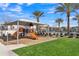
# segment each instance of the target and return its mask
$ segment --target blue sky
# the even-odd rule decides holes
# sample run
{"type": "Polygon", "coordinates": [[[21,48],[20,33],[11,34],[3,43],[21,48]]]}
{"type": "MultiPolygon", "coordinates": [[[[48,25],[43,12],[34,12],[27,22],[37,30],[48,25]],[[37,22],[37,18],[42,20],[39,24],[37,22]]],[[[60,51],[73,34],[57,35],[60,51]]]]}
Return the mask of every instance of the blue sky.
{"type": "MultiPolygon", "coordinates": [[[[48,24],[51,26],[57,26],[57,23],[56,25],[55,21],[57,18],[61,18],[65,20],[64,21],[61,25],[62,26],[66,26],[66,21],[67,19],[65,14],[63,15],[58,14],[60,13],[56,14],[54,13],[55,9],[58,5],[57,3],[0,3],[0,19],[1,23],[5,20],[6,21],[5,17],[6,18],[7,15],[7,19],[11,19],[7,21],[13,21],[17,19],[26,18],[31,20],[35,20],[35,18],[34,18],[32,13],[37,10],[44,12],[44,17],[42,17],[40,18],[40,22],[48,24]]],[[[71,26],[77,26],[77,21],[75,21],[71,20],[71,26]]],[[[73,15],[72,13],[70,18],[72,18],[74,16],[74,12],[73,15]]]]}

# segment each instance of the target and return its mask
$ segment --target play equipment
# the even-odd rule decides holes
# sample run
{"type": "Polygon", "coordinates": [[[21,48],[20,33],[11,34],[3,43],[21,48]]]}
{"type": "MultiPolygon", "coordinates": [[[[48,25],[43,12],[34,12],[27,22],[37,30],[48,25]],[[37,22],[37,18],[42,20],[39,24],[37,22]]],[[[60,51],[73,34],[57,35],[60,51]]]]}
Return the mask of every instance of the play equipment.
{"type": "Polygon", "coordinates": [[[29,33],[29,37],[33,39],[38,39],[38,37],[34,32],[30,32],[32,33],[29,33]]]}
{"type": "MultiPolygon", "coordinates": [[[[20,38],[20,33],[23,33],[23,29],[25,28],[20,27],[18,33],[19,31],[19,36],[20,38]]],[[[16,38],[17,38],[17,32],[18,31],[14,32],[13,37],[16,38]]]]}
{"type": "MultiPolygon", "coordinates": [[[[37,39],[38,37],[35,32],[34,33],[31,29],[29,32],[29,33],[26,34],[27,37],[33,39],[37,39]]],[[[19,30],[19,36],[20,38],[20,33],[23,33],[24,30],[25,29],[20,27],[19,30]]],[[[16,39],[17,37],[17,30],[13,35],[16,39]]]]}

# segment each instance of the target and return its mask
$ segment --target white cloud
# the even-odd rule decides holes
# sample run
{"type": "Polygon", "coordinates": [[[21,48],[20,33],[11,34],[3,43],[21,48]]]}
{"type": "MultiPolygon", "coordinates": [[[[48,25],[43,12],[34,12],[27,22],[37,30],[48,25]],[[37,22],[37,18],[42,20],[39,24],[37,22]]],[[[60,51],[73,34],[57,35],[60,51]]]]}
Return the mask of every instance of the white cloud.
{"type": "Polygon", "coordinates": [[[8,7],[9,4],[7,3],[0,3],[0,7],[8,7]]]}
{"type": "Polygon", "coordinates": [[[46,12],[49,14],[54,14],[54,11],[48,11],[50,12],[46,12]]]}
{"type": "Polygon", "coordinates": [[[8,9],[11,11],[20,12],[22,11],[22,10],[21,6],[17,5],[16,6],[16,7],[8,9]]]}
{"type": "Polygon", "coordinates": [[[18,3],[18,5],[20,5],[27,4],[25,5],[30,6],[34,4],[35,3],[18,3]]]}
{"type": "Polygon", "coordinates": [[[51,11],[56,9],[53,7],[48,9],[51,11]]]}
{"type": "Polygon", "coordinates": [[[18,3],[18,5],[23,5],[25,3],[18,3]]]}
{"type": "Polygon", "coordinates": [[[47,13],[49,14],[53,14],[55,11],[55,7],[51,7],[53,8],[49,8],[47,13]]]}
{"type": "Polygon", "coordinates": [[[70,16],[71,21],[74,17],[75,19],[75,16],[70,16]]]}
{"type": "Polygon", "coordinates": [[[1,9],[6,10],[7,7],[8,9],[9,3],[0,3],[0,8],[3,8],[1,9]]]}
{"type": "Polygon", "coordinates": [[[34,4],[35,3],[27,3],[27,6],[30,6],[34,4]]]}

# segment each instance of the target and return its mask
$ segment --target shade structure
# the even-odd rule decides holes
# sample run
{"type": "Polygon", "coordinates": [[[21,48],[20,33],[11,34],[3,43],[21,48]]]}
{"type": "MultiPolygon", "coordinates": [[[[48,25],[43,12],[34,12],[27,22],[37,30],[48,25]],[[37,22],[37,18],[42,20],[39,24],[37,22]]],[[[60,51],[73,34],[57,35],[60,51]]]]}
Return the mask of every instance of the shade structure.
{"type": "Polygon", "coordinates": [[[45,24],[38,22],[25,19],[21,19],[14,21],[3,24],[4,25],[17,25],[17,44],[19,44],[19,30],[18,32],[19,28],[19,25],[29,25],[31,23],[34,25],[45,25],[45,24]]]}
{"type": "Polygon", "coordinates": [[[18,20],[6,23],[3,25],[16,25],[19,20],[19,25],[29,25],[29,23],[33,23],[33,25],[38,25],[36,24],[41,25],[45,25],[42,23],[38,22],[25,19],[20,19],[18,20]]]}

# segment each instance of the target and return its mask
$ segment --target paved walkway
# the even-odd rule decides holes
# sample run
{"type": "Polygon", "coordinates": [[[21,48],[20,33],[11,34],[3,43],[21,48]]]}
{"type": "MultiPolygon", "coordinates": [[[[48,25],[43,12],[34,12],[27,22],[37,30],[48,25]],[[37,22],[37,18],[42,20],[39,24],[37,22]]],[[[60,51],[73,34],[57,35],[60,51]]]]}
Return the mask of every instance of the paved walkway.
{"type": "Polygon", "coordinates": [[[44,42],[49,41],[56,40],[58,38],[52,38],[54,39],[50,39],[42,40],[43,39],[37,40],[30,40],[32,41],[28,40],[24,39],[25,40],[21,39],[27,43],[24,44],[20,44],[22,43],[18,44],[8,45],[5,46],[11,50],[18,49],[16,48],[21,48],[27,46],[33,45],[44,42]]]}
{"type": "Polygon", "coordinates": [[[0,56],[15,56],[17,55],[8,48],[2,44],[0,42],[0,56]]]}
{"type": "Polygon", "coordinates": [[[30,46],[30,45],[38,44],[38,43],[46,42],[46,41],[56,40],[57,38],[53,38],[54,39],[48,38],[48,37],[44,39],[44,38],[40,38],[39,40],[30,40],[25,38],[25,39],[22,39],[21,42],[24,42],[19,44],[12,44],[12,45],[4,45],[0,43],[0,56],[17,56],[14,52],[10,51],[14,49],[21,48],[26,46],[30,46]],[[24,43],[24,44],[23,44],[24,43]]]}

